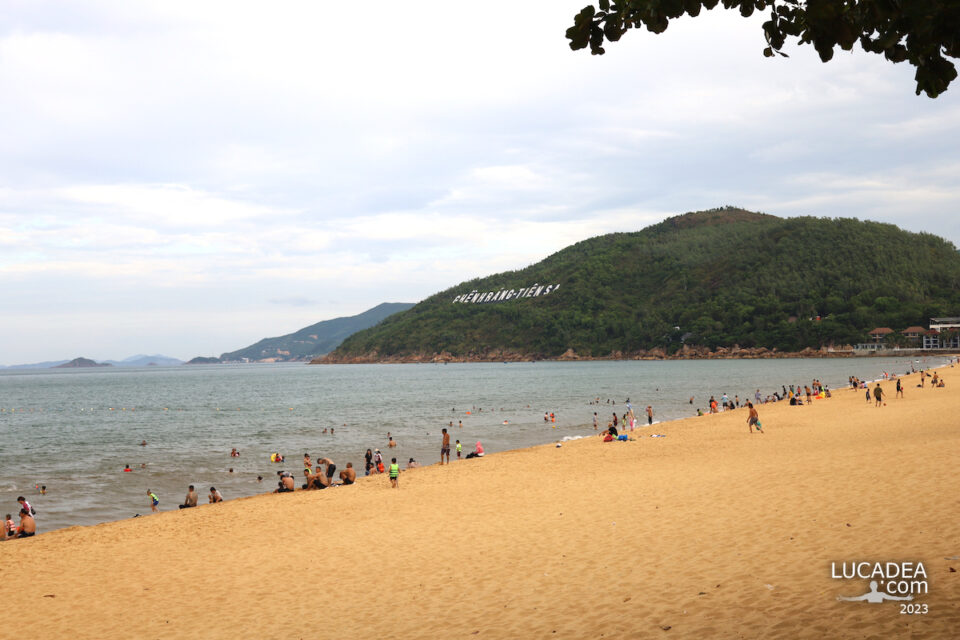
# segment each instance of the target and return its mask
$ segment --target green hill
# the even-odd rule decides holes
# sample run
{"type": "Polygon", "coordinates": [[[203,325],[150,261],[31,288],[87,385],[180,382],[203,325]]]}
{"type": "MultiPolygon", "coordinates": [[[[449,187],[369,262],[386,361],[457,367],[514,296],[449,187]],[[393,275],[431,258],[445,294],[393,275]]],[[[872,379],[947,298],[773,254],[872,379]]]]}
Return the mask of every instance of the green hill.
{"type": "Polygon", "coordinates": [[[301,360],[328,353],[338,346],[344,339],[356,332],[373,326],[392,314],[409,309],[414,305],[410,303],[383,303],[375,307],[355,316],[337,318],[320,322],[284,336],[263,339],[252,345],[236,351],[222,354],[218,360],[222,362],[242,361],[246,359],[252,361],[292,361],[301,360]]]}
{"type": "Polygon", "coordinates": [[[931,234],[906,232],[890,224],[809,217],[784,219],[729,207],[673,217],[638,232],[608,234],[574,244],[525,269],[469,281],[435,295],[372,328],[352,335],[332,354],[331,359],[376,354],[381,357],[444,353],[459,357],[483,356],[500,350],[545,358],[557,357],[572,348],[579,355],[599,357],[616,352],[627,354],[658,347],[672,353],[685,344],[706,347],[761,347],[789,351],[866,341],[866,333],[879,325],[901,329],[939,315],[960,315],[960,255],[952,244],[931,234]],[[456,301],[475,291],[469,302],[456,301]]]}

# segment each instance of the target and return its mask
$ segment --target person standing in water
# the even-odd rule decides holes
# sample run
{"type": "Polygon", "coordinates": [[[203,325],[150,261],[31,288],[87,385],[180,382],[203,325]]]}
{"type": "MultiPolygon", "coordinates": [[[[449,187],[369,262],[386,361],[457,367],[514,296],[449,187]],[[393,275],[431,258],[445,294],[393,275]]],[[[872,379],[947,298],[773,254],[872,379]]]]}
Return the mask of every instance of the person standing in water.
{"type": "Polygon", "coordinates": [[[652,406],[648,405],[646,408],[646,412],[648,419],[648,425],[652,425],[653,421],[653,413],[652,406]]]}

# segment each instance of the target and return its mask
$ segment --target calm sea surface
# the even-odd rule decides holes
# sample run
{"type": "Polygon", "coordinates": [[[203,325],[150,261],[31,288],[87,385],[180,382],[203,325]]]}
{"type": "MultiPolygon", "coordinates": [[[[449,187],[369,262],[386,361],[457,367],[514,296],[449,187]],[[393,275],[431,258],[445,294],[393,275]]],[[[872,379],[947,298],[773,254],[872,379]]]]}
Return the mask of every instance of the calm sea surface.
{"type": "Polygon", "coordinates": [[[764,395],[790,384],[808,384],[815,376],[832,388],[844,386],[849,375],[876,380],[886,371],[901,374],[910,369],[943,365],[947,359],[866,358],[696,361],[559,362],[494,364],[345,365],[313,366],[301,364],[184,366],[171,368],[0,371],[0,515],[19,512],[16,497],[24,494],[37,511],[39,531],[125,518],[150,512],[147,489],[159,495],[161,510],[177,509],[190,483],[196,485],[203,503],[212,484],[228,499],[273,491],[278,468],[302,474],[302,454],[333,459],[341,470],[349,460],[362,476],[365,449],[379,447],[387,458],[394,454],[403,465],[411,456],[426,465],[438,462],[441,429],[453,420],[452,438],[462,440],[465,455],[479,439],[488,453],[592,433],[592,414],[597,410],[604,426],[614,410],[623,415],[628,397],[639,417],[649,403],[659,421],[691,416],[714,394],[751,398],[758,387],[764,395]],[[276,450],[287,456],[284,465],[271,464],[269,455],[276,450]],[[555,426],[542,420],[547,410],[557,415],[555,426]],[[388,431],[399,444],[393,451],[386,448],[388,431]],[[239,459],[228,456],[232,446],[241,450],[239,459]],[[47,495],[39,495],[37,484],[47,485],[47,495]],[[122,473],[125,463],[135,472],[122,473]],[[600,407],[589,404],[599,396],[600,407]],[[322,433],[333,426],[335,435],[322,433]]]}

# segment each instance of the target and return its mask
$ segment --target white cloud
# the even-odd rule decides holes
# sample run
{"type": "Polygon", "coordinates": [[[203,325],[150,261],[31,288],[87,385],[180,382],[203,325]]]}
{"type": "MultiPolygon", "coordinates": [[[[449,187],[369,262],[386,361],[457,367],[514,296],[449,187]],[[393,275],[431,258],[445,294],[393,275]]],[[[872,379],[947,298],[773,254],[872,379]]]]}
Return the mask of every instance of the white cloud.
{"type": "Polygon", "coordinates": [[[841,53],[824,66],[810,47],[789,47],[790,59],[765,60],[759,23],[720,9],[677,21],[663,34],[631,33],[600,57],[569,50],[563,33],[584,0],[464,3],[378,0],[358,8],[292,1],[272,2],[100,1],[85,3],[6,3],[0,14],[0,275],[5,285],[0,322],[0,351],[7,362],[61,358],[73,354],[120,358],[138,352],[165,352],[183,357],[231,350],[327,318],[361,311],[385,300],[414,301],[473,277],[526,266],[573,242],[606,232],[635,230],[673,214],[730,203],[782,215],[849,215],[930,230],[960,242],[956,150],[960,137],[958,87],[935,101],[913,96],[912,68],[862,53],[841,53]],[[51,317],[79,328],[37,352],[38,338],[51,317]]]}

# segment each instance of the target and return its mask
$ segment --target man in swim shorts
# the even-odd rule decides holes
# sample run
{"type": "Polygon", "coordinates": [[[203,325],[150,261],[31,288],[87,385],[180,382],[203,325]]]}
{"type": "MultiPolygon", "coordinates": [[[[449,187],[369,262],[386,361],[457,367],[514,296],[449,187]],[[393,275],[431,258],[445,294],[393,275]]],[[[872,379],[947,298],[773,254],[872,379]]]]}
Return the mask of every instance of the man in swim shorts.
{"type": "Polygon", "coordinates": [[[186,495],[184,504],[179,505],[179,508],[182,509],[196,507],[198,500],[198,495],[195,490],[194,485],[189,485],[188,492],[186,495]]]}
{"type": "Polygon", "coordinates": [[[761,425],[758,420],[758,413],[756,409],[752,403],[748,401],[747,406],[749,409],[749,415],[747,420],[749,432],[753,434],[753,427],[756,426],[758,432],[763,433],[761,425]]]}
{"type": "Polygon", "coordinates": [[[352,465],[352,462],[348,462],[345,469],[341,471],[339,476],[341,480],[343,485],[350,485],[354,483],[356,479],[356,473],[352,465]]]}
{"type": "Polygon", "coordinates": [[[21,509],[20,514],[21,521],[19,531],[16,537],[21,538],[34,536],[36,533],[36,524],[34,519],[26,509],[21,509]]]}
{"type": "Polygon", "coordinates": [[[289,474],[284,475],[286,476],[282,476],[280,481],[278,484],[278,488],[277,493],[289,492],[293,492],[295,487],[293,477],[289,474]]]}
{"type": "Polygon", "coordinates": [[[442,440],[441,457],[440,465],[444,464],[444,456],[446,456],[446,463],[449,464],[450,460],[450,436],[448,433],[446,428],[443,428],[442,431],[443,436],[442,440]]]}
{"type": "Polygon", "coordinates": [[[883,402],[883,397],[884,393],[879,383],[877,383],[873,391],[873,394],[875,398],[875,406],[882,406],[883,402]]]}

